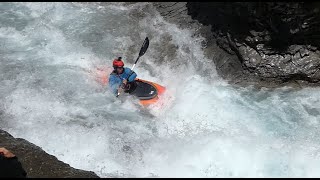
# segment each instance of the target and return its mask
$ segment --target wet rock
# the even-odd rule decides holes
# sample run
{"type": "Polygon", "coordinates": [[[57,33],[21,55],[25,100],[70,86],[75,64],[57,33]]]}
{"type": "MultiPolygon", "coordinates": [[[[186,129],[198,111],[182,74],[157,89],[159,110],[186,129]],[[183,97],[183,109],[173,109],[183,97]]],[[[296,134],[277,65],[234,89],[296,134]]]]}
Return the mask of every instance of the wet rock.
{"type": "Polygon", "coordinates": [[[256,68],[260,64],[262,59],[260,55],[259,55],[257,51],[252,48],[247,46],[248,47],[241,46],[240,48],[239,46],[239,51],[242,57],[245,61],[244,62],[246,66],[246,67],[251,68],[256,68]]]}
{"type": "Polygon", "coordinates": [[[232,82],[240,84],[251,84],[267,86],[270,84],[271,88],[277,83],[279,87],[289,81],[304,82],[300,84],[312,86],[319,84],[319,67],[320,55],[317,50],[320,44],[320,17],[319,15],[320,3],[316,2],[235,2],[228,3],[220,2],[190,2],[186,3],[180,2],[155,2],[154,5],[163,17],[170,22],[176,23],[181,27],[195,27],[202,36],[206,38],[206,46],[204,51],[208,57],[212,59],[216,66],[218,73],[223,77],[232,82]],[[188,11],[185,11],[185,5],[188,11]]]}
{"type": "Polygon", "coordinates": [[[212,63],[215,63],[216,68],[219,74],[223,77],[227,79],[237,79],[237,77],[245,76],[242,71],[242,65],[237,56],[235,52],[231,48],[228,44],[228,40],[217,33],[211,31],[211,27],[203,25],[196,20],[192,19],[187,10],[187,2],[153,2],[153,5],[160,13],[168,22],[176,24],[180,28],[191,28],[196,29],[195,33],[200,34],[205,38],[204,47],[204,53],[208,58],[212,59],[212,63]],[[232,73],[223,73],[225,72],[234,72],[232,73]]]}
{"type": "Polygon", "coordinates": [[[59,160],[54,156],[49,154],[44,151],[39,147],[23,139],[19,138],[15,138],[7,132],[0,130],[0,147],[4,147],[9,150],[17,156],[23,167],[27,173],[27,178],[99,178],[94,172],[81,170],[80,169],[76,169],[65,163],[59,160]]]}
{"type": "MultiPolygon", "coordinates": [[[[288,3],[280,2],[234,2],[230,3],[212,2],[205,3],[189,2],[187,4],[189,14],[194,19],[205,25],[210,25],[212,33],[217,34],[217,39],[221,39],[217,45],[226,51],[228,45],[238,56],[238,61],[240,61],[242,66],[242,73],[253,77],[242,80],[267,81],[277,79],[280,84],[289,80],[302,80],[311,83],[315,83],[319,82],[319,75],[317,70],[320,66],[320,54],[316,51],[320,44],[320,39],[317,34],[320,34],[320,18],[319,10],[320,4],[313,2],[292,2],[288,3]],[[230,34],[230,39],[228,42],[228,34],[230,34]]],[[[234,71],[219,71],[223,74],[228,74],[234,71]]],[[[232,78],[236,77],[228,76],[232,78]]]]}

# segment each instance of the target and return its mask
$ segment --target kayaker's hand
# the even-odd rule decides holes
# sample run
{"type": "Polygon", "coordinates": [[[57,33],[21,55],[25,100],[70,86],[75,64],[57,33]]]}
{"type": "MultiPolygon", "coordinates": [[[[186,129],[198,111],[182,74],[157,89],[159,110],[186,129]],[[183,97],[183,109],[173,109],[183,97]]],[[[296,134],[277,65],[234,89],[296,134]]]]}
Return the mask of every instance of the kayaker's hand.
{"type": "Polygon", "coordinates": [[[129,83],[125,85],[124,88],[125,90],[129,90],[130,88],[130,83],[129,83]]]}
{"type": "Polygon", "coordinates": [[[123,89],[122,85],[121,87],[120,85],[117,91],[118,93],[122,93],[123,89]]]}
{"type": "Polygon", "coordinates": [[[119,88],[124,89],[126,85],[127,84],[121,83],[121,86],[120,84],[119,88]]]}
{"type": "Polygon", "coordinates": [[[0,148],[0,154],[7,158],[11,158],[16,156],[15,155],[5,148],[1,147],[3,148],[0,148]]]}

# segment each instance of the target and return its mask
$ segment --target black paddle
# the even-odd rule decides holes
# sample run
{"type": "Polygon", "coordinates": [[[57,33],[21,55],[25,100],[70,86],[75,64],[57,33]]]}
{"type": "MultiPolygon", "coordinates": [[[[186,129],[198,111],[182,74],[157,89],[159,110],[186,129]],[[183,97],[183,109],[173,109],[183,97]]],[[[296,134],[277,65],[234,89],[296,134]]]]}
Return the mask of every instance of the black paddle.
{"type": "MultiPolygon", "coordinates": [[[[131,67],[131,72],[133,70],[140,57],[144,55],[147,50],[149,46],[149,41],[148,37],[146,37],[142,46],[140,50],[139,55],[134,64],[132,68],[131,67]]],[[[133,72],[132,72],[127,79],[130,77],[133,72]]]]}
{"type": "MultiPolygon", "coordinates": [[[[131,73],[129,75],[126,80],[128,81],[129,77],[133,74],[133,70],[140,57],[144,55],[147,50],[149,46],[149,41],[148,37],[146,37],[142,46],[140,50],[139,55],[131,69],[131,73]]],[[[119,90],[118,93],[116,97],[118,97],[120,94],[119,90]]]]}

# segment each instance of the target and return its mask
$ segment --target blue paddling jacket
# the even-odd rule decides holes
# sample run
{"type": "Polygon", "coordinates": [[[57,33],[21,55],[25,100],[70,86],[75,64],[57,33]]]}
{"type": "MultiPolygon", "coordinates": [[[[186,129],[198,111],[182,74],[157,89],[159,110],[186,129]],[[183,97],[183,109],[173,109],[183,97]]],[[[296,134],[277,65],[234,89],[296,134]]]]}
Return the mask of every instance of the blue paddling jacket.
{"type": "Polygon", "coordinates": [[[137,74],[129,68],[125,67],[123,72],[122,74],[118,74],[114,71],[110,74],[109,79],[109,87],[114,94],[117,94],[117,90],[121,84],[123,80],[128,78],[128,82],[133,82],[137,76],[137,74]],[[131,75],[129,78],[130,73],[131,74],[131,75]],[[131,72],[132,72],[133,72],[132,75],[131,72]]]}

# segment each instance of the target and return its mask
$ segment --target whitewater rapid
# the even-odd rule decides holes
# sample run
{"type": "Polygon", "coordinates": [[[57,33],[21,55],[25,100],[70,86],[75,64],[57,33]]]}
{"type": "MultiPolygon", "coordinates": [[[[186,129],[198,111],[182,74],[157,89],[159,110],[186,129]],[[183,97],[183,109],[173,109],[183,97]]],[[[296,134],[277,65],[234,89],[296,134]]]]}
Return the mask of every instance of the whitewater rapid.
{"type": "Polygon", "coordinates": [[[150,3],[61,3],[44,3],[32,2],[0,3],[0,128],[17,137],[26,139],[75,168],[93,171],[100,177],[320,177],[319,137],[320,95],[319,88],[306,88],[299,90],[288,88],[280,88],[275,90],[247,88],[234,88],[219,77],[211,60],[205,57],[201,43],[205,39],[195,34],[196,29],[179,29],[176,25],[166,22],[150,3]],[[147,109],[140,107],[137,100],[131,97],[116,98],[95,79],[97,68],[109,66],[115,57],[122,56],[127,67],[131,67],[146,36],[150,38],[149,49],[134,68],[139,78],[155,82],[167,87],[163,102],[147,109]]]}

